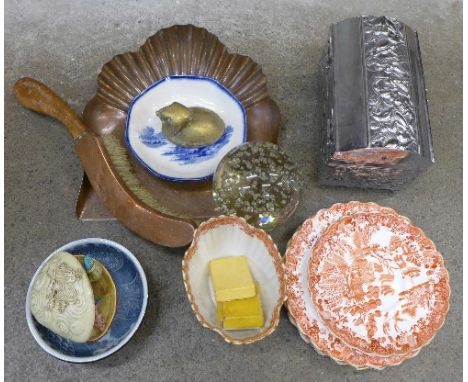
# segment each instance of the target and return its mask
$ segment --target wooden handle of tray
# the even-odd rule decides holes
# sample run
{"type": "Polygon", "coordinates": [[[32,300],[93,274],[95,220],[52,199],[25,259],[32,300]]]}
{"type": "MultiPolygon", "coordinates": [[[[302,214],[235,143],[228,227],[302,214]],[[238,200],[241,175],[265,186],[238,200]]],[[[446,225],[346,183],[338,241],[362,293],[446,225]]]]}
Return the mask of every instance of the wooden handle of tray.
{"type": "Polygon", "coordinates": [[[37,112],[45,114],[56,119],[65,125],[74,139],[86,132],[86,128],[81,119],[71,107],[67,103],[44,84],[32,78],[25,77],[16,81],[13,88],[13,92],[19,103],[28,108],[37,112]]]}

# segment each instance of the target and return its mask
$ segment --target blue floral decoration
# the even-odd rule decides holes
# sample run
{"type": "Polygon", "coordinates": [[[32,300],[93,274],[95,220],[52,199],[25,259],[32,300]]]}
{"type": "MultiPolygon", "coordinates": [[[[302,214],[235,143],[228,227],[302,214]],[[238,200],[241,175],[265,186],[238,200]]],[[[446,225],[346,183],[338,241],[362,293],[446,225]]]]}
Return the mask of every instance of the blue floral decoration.
{"type": "Polygon", "coordinates": [[[228,143],[233,133],[233,126],[228,125],[220,139],[211,145],[193,148],[177,146],[168,141],[162,132],[156,133],[153,127],[148,126],[144,128],[139,137],[142,143],[148,147],[157,148],[168,145],[162,153],[163,156],[171,157],[171,161],[181,162],[183,165],[188,164],[199,163],[212,158],[228,143]]]}
{"type": "Polygon", "coordinates": [[[133,329],[143,309],[144,301],[146,297],[144,293],[143,281],[135,264],[123,251],[107,243],[98,242],[94,243],[77,243],[67,248],[67,252],[75,255],[82,254],[88,255],[100,261],[110,273],[117,289],[117,311],[108,332],[100,340],[83,343],[77,343],[64,338],[54,333],[40,324],[34,318],[34,324],[41,338],[53,349],[65,355],[79,357],[89,357],[101,354],[119,345],[133,329]]]}
{"type": "Polygon", "coordinates": [[[158,133],[155,133],[154,128],[148,126],[144,128],[139,137],[142,143],[148,147],[153,148],[158,148],[164,145],[169,144],[169,142],[165,137],[162,131],[158,133]]]}

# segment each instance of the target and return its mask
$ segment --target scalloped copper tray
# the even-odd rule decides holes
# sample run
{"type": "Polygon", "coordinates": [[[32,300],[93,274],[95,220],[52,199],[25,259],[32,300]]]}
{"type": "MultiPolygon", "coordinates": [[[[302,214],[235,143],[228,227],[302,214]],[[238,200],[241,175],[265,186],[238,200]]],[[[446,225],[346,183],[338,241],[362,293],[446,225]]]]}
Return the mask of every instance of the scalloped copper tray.
{"type": "MultiPolygon", "coordinates": [[[[147,40],[138,51],[117,55],[104,65],[98,77],[97,93],[86,106],[82,116],[86,126],[98,135],[112,134],[119,138],[124,148],[124,130],[128,107],[132,99],[152,84],[162,78],[171,75],[199,75],[216,79],[232,92],[242,102],[247,114],[248,140],[277,142],[281,119],[279,109],[268,93],[266,78],[259,65],[247,56],[229,53],[217,37],[206,30],[192,25],[176,26],[161,30],[147,40]]],[[[129,158],[135,173],[143,185],[156,196],[163,206],[175,212],[175,216],[187,218],[198,222],[215,215],[213,199],[211,193],[211,181],[178,183],[158,178],[152,175],[129,154],[129,158]]],[[[76,206],[77,217],[83,220],[104,220],[112,218],[111,214],[100,202],[85,175],[82,184],[76,206]]]]}

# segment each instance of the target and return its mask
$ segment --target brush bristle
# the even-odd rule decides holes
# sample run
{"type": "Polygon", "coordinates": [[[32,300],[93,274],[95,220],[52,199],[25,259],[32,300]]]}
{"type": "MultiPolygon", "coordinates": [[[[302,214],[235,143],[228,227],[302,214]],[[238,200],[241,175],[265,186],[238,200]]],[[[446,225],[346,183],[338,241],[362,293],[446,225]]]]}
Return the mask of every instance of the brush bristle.
{"type": "Polygon", "coordinates": [[[149,207],[155,210],[171,216],[179,217],[183,217],[183,216],[161,205],[161,204],[141,183],[134,173],[128,158],[128,153],[127,151],[116,137],[112,135],[102,136],[103,142],[109,155],[113,165],[125,184],[136,197],[149,207]]]}

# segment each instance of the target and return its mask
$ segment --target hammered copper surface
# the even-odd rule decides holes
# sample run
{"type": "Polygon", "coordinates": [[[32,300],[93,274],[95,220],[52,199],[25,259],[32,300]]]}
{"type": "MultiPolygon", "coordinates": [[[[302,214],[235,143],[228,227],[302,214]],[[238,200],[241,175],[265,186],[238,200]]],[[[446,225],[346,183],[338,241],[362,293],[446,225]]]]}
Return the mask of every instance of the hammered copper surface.
{"type": "MultiPolygon", "coordinates": [[[[237,54],[230,54],[218,38],[204,29],[189,25],[183,25],[161,30],[147,40],[138,51],[117,55],[103,67],[98,77],[98,87],[96,96],[92,98],[85,108],[83,116],[86,126],[98,135],[113,134],[118,137],[123,146],[126,115],[129,104],[134,97],[158,80],[169,75],[196,75],[210,77],[217,80],[232,92],[242,103],[246,110],[248,129],[248,140],[277,142],[280,123],[280,115],[278,107],[268,94],[266,78],[258,64],[248,57],[237,54]]],[[[200,182],[172,182],[153,176],[129,154],[131,164],[139,180],[164,206],[182,216],[196,220],[203,220],[214,215],[214,203],[211,193],[211,180],[200,182]]],[[[93,218],[93,205],[85,200],[83,204],[88,220],[93,218]]],[[[93,195],[83,186],[81,191],[93,195]]],[[[78,217],[83,211],[77,210],[78,217]]]]}

